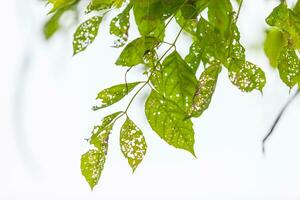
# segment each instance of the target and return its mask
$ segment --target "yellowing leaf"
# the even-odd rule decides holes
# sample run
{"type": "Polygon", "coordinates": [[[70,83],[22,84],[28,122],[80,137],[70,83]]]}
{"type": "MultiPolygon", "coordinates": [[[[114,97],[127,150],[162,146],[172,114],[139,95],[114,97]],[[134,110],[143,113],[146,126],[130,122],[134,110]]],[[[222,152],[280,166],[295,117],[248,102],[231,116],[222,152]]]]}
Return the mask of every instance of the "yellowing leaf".
{"type": "Polygon", "coordinates": [[[103,169],[104,168],[105,160],[106,160],[105,155],[102,151],[94,150],[90,150],[81,156],[81,170],[82,174],[85,178],[90,186],[92,190],[96,184],[97,185],[103,169]]]}
{"type": "Polygon", "coordinates": [[[137,167],[141,162],[143,159],[146,153],[147,149],[147,145],[145,139],[141,130],[128,118],[127,118],[121,129],[120,136],[120,144],[121,150],[123,154],[127,159],[129,164],[131,167],[133,171],[135,171],[137,167]]]}

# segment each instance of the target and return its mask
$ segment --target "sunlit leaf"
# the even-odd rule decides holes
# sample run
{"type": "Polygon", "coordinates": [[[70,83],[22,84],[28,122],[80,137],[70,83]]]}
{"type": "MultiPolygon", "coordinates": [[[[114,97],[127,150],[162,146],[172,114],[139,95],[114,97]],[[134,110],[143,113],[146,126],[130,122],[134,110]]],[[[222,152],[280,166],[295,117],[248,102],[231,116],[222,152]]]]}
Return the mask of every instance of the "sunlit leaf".
{"type": "Polygon", "coordinates": [[[102,90],[103,91],[99,92],[96,99],[99,100],[100,100],[100,104],[98,106],[94,107],[94,111],[95,110],[107,107],[115,103],[116,103],[126,96],[129,92],[133,90],[140,82],[133,82],[135,83],[121,84],[102,90]]]}
{"type": "Polygon", "coordinates": [[[114,120],[122,113],[120,112],[116,112],[103,118],[101,122],[98,126],[95,126],[92,132],[92,135],[89,141],[90,143],[90,144],[94,145],[97,149],[107,154],[108,149],[108,145],[109,135],[111,134],[114,123],[114,120]]]}
{"type": "Polygon", "coordinates": [[[289,47],[284,47],[281,52],[278,59],[278,68],[280,76],[282,80],[287,86],[291,88],[297,84],[298,82],[299,84],[300,76],[300,61],[296,53],[295,54],[295,50],[289,47]]]}
{"type": "Polygon", "coordinates": [[[128,39],[128,31],[130,26],[129,21],[129,13],[132,7],[132,4],[129,4],[123,12],[118,15],[114,18],[112,20],[110,24],[110,34],[117,36],[118,38],[115,42],[114,47],[120,47],[124,46],[128,39]]]}
{"type": "Polygon", "coordinates": [[[163,8],[161,0],[134,0],[133,3],[133,7],[135,19],[139,31],[142,36],[147,36],[154,37],[162,39],[164,38],[164,29],[165,25],[163,17],[163,8]]]}
{"type": "Polygon", "coordinates": [[[128,118],[127,118],[121,129],[120,136],[120,144],[121,150],[126,159],[134,172],[139,164],[140,164],[144,157],[146,153],[147,149],[147,145],[145,139],[141,130],[128,118]]]}
{"type": "Polygon", "coordinates": [[[49,0],[47,1],[53,5],[53,6],[50,12],[50,13],[55,12],[58,10],[67,6],[69,6],[79,1],[77,0],[49,0]]]}
{"type": "Polygon", "coordinates": [[[161,70],[154,73],[153,74],[151,81],[154,86],[165,98],[177,103],[176,104],[183,110],[186,111],[191,104],[192,100],[197,84],[197,80],[194,73],[191,69],[176,51],[174,51],[163,61],[161,70]]]}
{"type": "Polygon", "coordinates": [[[103,169],[104,168],[105,160],[106,160],[105,155],[102,151],[94,150],[89,150],[88,152],[82,155],[81,160],[81,170],[82,174],[85,178],[90,186],[92,190],[96,184],[97,185],[103,169]]]}
{"type": "Polygon", "coordinates": [[[86,9],[86,13],[89,13],[93,11],[97,11],[104,10],[110,8],[113,4],[115,0],[91,0],[86,9]]]}
{"type": "Polygon", "coordinates": [[[292,10],[288,8],[286,3],[284,2],[283,2],[273,10],[266,20],[267,23],[271,26],[273,26],[279,28],[288,35],[289,39],[289,43],[295,48],[300,48],[300,15],[299,15],[292,10]]]}
{"type": "Polygon", "coordinates": [[[202,61],[204,65],[208,63],[213,63],[218,60],[224,60],[227,56],[228,49],[226,48],[227,42],[227,40],[224,40],[215,27],[211,25],[208,21],[203,18],[201,18],[198,24],[197,29],[197,36],[200,44],[199,48],[201,48],[203,52],[202,53],[202,61]]]}
{"type": "Polygon", "coordinates": [[[257,90],[262,91],[262,90],[266,83],[266,78],[264,73],[260,68],[253,64],[247,61],[237,61],[237,60],[232,62],[230,67],[229,70],[229,77],[232,83],[240,89],[241,91],[246,92],[250,92],[256,89],[257,90]]]}
{"type": "Polygon", "coordinates": [[[155,46],[158,44],[158,40],[156,38],[152,37],[142,37],[137,39],[136,39],[131,42],[126,46],[117,60],[115,64],[118,65],[131,67],[139,64],[143,64],[144,62],[144,56],[149,52],[154,51],[155,46]]]}
{"type": "Polygon", "coordinates": [[[281,31],[277,29],[271,29],[267,32],[266,39],[264,45],[264,50],[269,60],[271,65],[276,68],[278,64],[277,63],[278,58],[282,49],[287,43],[281,31]]]}
{"type": "Polygon", "coordinates": [[[98,30],[103,17],[99,16],[95,16],[82,23],[77,29],[74,35],[73,42],[73,49],[74,55],[78,54],[78,53],[83,51],[92,43],[93,43],[98,33],[98,30]]]}
{"type": "Polygon", "coordinates": [[[146,102],[145,107],[145,112],[149,123],[153,130],[164,140],[169,144],[177,148],[183,149],[188,151],[194,155],[195,155],[194,150],[194,134],[193,125],[190,119],[186,119],[186,114],[178,105],[171,101],[166,99],[155,91],[152,91],[146,102]]]}

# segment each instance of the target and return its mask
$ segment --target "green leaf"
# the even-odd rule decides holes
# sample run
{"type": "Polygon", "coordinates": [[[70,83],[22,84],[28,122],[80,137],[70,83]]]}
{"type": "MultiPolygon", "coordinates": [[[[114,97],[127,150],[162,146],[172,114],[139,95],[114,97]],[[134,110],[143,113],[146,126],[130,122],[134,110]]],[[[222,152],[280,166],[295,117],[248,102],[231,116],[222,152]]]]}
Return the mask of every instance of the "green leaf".
{"type": "Polygon", "coordinates": [[[224,32],[228,29],[230,22],[231,24],[232,10],[232,6],[230,0],[211,0],[209,1],[208,10],[208,18],[210,23],[219,30],[219,31],[224,32]]]}
{"type": "Polygon", "coordinates": [[[162,70],[154,72],[151,78],[151,82],[156,89],[161,94],[166,98],[176,103],[182,110],[186,111],[192,103],[192,99],[197,85],[197,80],[194,73],[191,69],[176,51],[175,51],[165,58],[162,64],[162,70]]]}
{"type": "Polygon", "coordinates": [[[289,21],[289,10],[286,3],[284,2],[280,4],[280,5],[273,9],[272,13],[267,17],[266,21],[268,25],[283,28],[287,26],[287,21],[289,21]]]}
{"type": "Polygon", "coordinates": [[[185,1],[186,3],[179,9],[175,15],[175,18],[177,22],[180,26],[182,28],[188,33],[192,35],[192,36],[196,36],[198,20],[198,15],[205,9],[206,9],[209,3],[209,0],[200,0],[196,1],[192,0],[194,1],[185,1]]]}
{"type": "Polygon", "coordinates": [[[102,171],[104,167],[105,161],[106,160],[105,155],[102,151],[94,150],[90,150],[81,156],[81,170],[82,174],[85,178],[90,186],[92,190],[96,184],[97,185],[101,175],[102,171]]]}
{"type": "Polygon", "coordinates": [[[114,47],[120,47],[124,46],[128,39],[128,31],[130,26],[129,21],[129,17],[130,17],[129,13],[132,7],[132,4],[129,4],[124,10],[123,12],[118,15],[114,18],[112,20],[110,24],[110,34],[114,35],[118,37],[118,40],[115,41],[115,43],[114,47]]]}
{"type": "Polygon", "coordinates": [[[196,41],[193,42],[190,48],[189,53],[185,58],[185,60],[187,64],[192,70],[195,74],[196,73],[201,61],[202,57],[203,49],[201,45],[201,42],[196,40],[196,41]]]}
{"type": "Polygon", "coordinates": [[[294,49],[289,47],[284,47],[282,50],[278,59],[278,68],[280,76],[280,77],[285,84],[289,87],[291,88],[297,84],[298,82],[299,84],[300,76],[300,61],[294,49]]]}
{"type": "Polygon", "coordinates": [[[227,46],[227,40],[224,40],[217,30],[211,25],[208,21],[201,17],[197,27],[197,36],[201,46],[203,53],[202,54],[202,61],[205,65],[208,63],[214,63],[219,60],[224,60],[227,56],[228,49],[226,48],[227,46]]]}
{"type": "Polygon", "coordinates": [[[164,16],[165,14],[168,18],[169,17],[175,13],[175,12],[179,10],[179,9],[185,2],[185,0],[161,0],[163,10],[164,16]]]}
{"type": "Polygon", "coordinates": [[[266,78],[264,73],[260,68],[253,64],[247,61],[240,61],[234,60],[228,70],[229,70],[229,78],[234,85],[238,87],[241,91],[246,92],[250,92],[254,90],[255,89],[261,91],[265,85],[266,81],[266,78]]]}
{"type": "Polygon", "coordinates": [[[200,77],[197,89],[193,98],[193,102],[191,107],[190,107],[188,115],[193,117],[197,117],[201,116],[204,111],[208,108],[210,103],[217,84],[218,76],[222,68],[221,68],[220,64],[216,64],[216,65],[206,68],[200,77]]]}
{"type": "Polygon", "coordinates": [[[144,36],[156,37],[162,40],[163,40],[164,36],[164,31],[165,25],[163,17],[163,10],[164,12],[163,6],[161,0],[133,0],[133,9],[136,23],[138,27],[138,29],[141,35],[144,36]]]}
{"type": "Polygon", "coordinates": [[[136,39],[131,42],[126,46],[117,60],[115,64],[118,65],[131,67],[139,64],[143,64],[144,62],[144,58],[147,53],[150,52],[154,51],[154,50],[158,43],[157,39],[153,37],[142,37],[137,39],[136,39]]]}
{"type": "Polygon", "coordinates": [[[77,0],[48,0],[48,3],[51,3],[53,6],[50,12],[51,13],[55,12],[60,9],[71,5],[79,1],[77,0]]]}
{"type": "Polygon", "coordinates": [[[295,13],[299,16],[300,16],[300,0],[298,0],[293,10],[294,10],[295,13]]]}
{"type": "Polygon", "coordinates": [[[107,156],[108,146],[109,135],[111,134],[114,123],[114,120],[123,112],[116,112],[103,118],[100,125],[94,127],[93,132],[92,130],[92,135],[89,141],[91,145],[94,145],[98,150],[104,152],[107,156]]]}
{"type": "Polygon", "coordinates": [[[113,6],[114,0],[91,0],[87,7],[85,12],[88,13],[89,13],[93,11],[99,11],[111,8],[112,4],[113,6]]]}
{"type": "Polygon", "coordinates": [[[134,172],[139,164],[140,164],[144,157],[146,153],[147,149],[147,145],[145,139],[141,130],[128,118],[127,118],[121,129],[120,136],[120,144],[121,150],[123,154],[128,161],[128,163],[131,167],[134,172]]]}
{"type": "Polygon", "coordinates": [[[245,48],[241,45],[240,40],[240,33],[237,27],[236,23],[232,23],[234,24],[231,24],[231,35],[232,39],[230,42],[232,43],[227,44],[226,49],[228,51],[229,51],[227,62],[231,62],[232,59],[243,61],[245,61],[246,58],[245,53],[245,48]]]}
{"type": "Polygon", "coordinates": [[[292,10],[288,8],[285,2],[283,2],[272,11],[272,12],[266,20],[266,21],[270,26],[274,26],[279,28],[285,32],[285,34],[288,34],[289,43],[295,48],[300,48],[300,16],[292,10]]]}
{"type": "Polygon", "coordinates": [[[105,89],[98,93],[97,97],[96,99],[101,101],[99,106],[94,107],[93,109],[96,110],[104,108],[116,103],[126,96],[129,92],[133,90],[140,82],[133,82],[135,83],[122,84],[116,85],[112,87],[105,89]]]}
{"type": "Polygon", "coordinates": [[[195,19],[196,18],[198,14],[197,9],[194,5],[190,4],[184,4],[181,8],[181,12],[182,16],[186,19],[193,19],[191,18],[195,19]]]}
{"type": "Polygon", "coordinates": [[[59,22],[59,21],[61,17],[64,12],[63,10],[58,10],[60,11],[55,12],[53,16],[47,21],[46,22],[43,27],[43,31],[45,39],[49,39],[59,30],[61,26],[59,22]]]}
{"type": "Polygon", "coordinates": [[[195,18],[186,19],[183,15],[182,11],[180,10],[176,13],[175,17],[177,24],[185,31],[193,36],[195,36],[197,31],[197,28],[198,20],[195,18]]]}
{"type": "Polygon", "coordinates": [[[281,31],[277,29],[273,28],[274,29],[270,29],[267,33],[266,38],[264,45],[264,49],[265,53],[267,56],[271,65],[272,66],[276,68],[278,64],[277,63],[278,58],[280,54],[282,48],[286,45],[287,45],[287,42],[284,37],[281,31]]]}
{"type": "Polygon", "coordinates": [[[145,107],[145,113],[147,117],[149,123],[153,130],[164,140],[169,144],[177,148],[183,149],[188,151],[194,155],[195,155],[194,150],[194,134],[193,125],[191,120],[186,118],[185,112],[178,107],[178,105],[171,101],[166,99],[155,91],[152,91],[146,102],[145,107]]]}
{"type": "Polygon", "coordinates": [[[119,8],[121,8],[125,1],[126,3],[126,0],[125,0],[114,0],[114,5],[113,3],[114,7],[119,8]]]}
{"type": "Polygon", "coordinates": [[[73,44],[73,49],[74,55],[75,55],[83,51],[92,43],[93,43],[98,33],[98,30],[103,17],[100,16],[95,16],[82,23],[77,29],[74,35],[73,44]]]}

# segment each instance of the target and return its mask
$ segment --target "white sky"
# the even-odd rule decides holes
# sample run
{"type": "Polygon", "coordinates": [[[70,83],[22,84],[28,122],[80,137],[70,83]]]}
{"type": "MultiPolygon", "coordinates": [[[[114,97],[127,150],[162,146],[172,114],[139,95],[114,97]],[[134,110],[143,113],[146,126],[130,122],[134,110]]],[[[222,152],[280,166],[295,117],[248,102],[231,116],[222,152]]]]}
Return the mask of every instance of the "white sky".
{"type": "MultiPolygon", "coordinates": [[[[267,156],[263,157],[261,150],[261,140],[268,130],[278,112],[289,96],[289,89],[279,81],[278,73],[271,69],[262,51],[261,44],[264,38],[264,19],[276,4],[276,1],[246,0],[239,22],[243,43],[246,47],[248,59],[262,67],[266,73],[268,81],[263,96],[258,92],[243,94],[230,83],[224,69],[219,81],[215,95],[209,110],[201,118],[194,120],[197,160],[187,153],[169,146],[161,140],[150,128],[143,113],[143,102],[146,94],[140,95],[131,110],[131,117],[144,132],[148,145],[147,155],[134,175],[119,150],[118,124],[110,140],[109,155],[99,184],[92,193],[80,172],[79,166],[80,156],[89,148],[84,139],[88,137],[92,128],[105,114],[123,109],[124,102],[102,111],[92,112],[90,108],[96,103],[94,99],[98,91],[114,84],[120,83],[123,79],[124,70],[113,65],[120,51],[110,48],[113,41],[108,35],[107,25],[101,26],[99,36],[93,45],[76,57],[72,57],[71,41],[72,31],[58,35],[48,44],[42,41],[40,26],[48,10],[40,3],[33,1],[6,1],[0,14],[1,26],[0,36],[1,40],[0,53],[1,62],[0,69],[0,156],[1,160],[0,171],[0,199],[7,200],[90,199],[116,200],[121,199],[151,199],[194,200],[198,199],[219,200],[251,199],[264,200],[293,200],[300,199],[300,131],[299,126],[300,98],[292,104],[267,145],[267,156]],[[28,68],[20,68],[25,53],[31,58],[28,68]]],[[[141,73],[140,67],[130,75],[130,80],[138,80],[141,73]]],[[[179,45],[183,53],[187,51],[186,41],[184,35],[179,45]]],[[[171,37],[176,33],[170,31],[171,37]]]]}

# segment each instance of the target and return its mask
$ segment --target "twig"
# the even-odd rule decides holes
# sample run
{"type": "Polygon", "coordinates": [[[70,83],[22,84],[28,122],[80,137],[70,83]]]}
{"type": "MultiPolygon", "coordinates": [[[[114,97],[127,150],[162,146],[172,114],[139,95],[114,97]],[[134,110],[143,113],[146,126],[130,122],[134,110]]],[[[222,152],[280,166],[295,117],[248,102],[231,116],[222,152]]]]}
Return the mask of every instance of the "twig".
{"type": "Polygon", "coordinates": [[[284,113],[292,102],[294,101],[297,96],[300,92],[300,90],[296,90],[298,91],[289,99],[281,110],[274,122],[266,136],[263,138],[262,143],[262,151],[264,155],[265,153],[265,145],[267,141],[272,135],[275,129],[284,113]]]}

